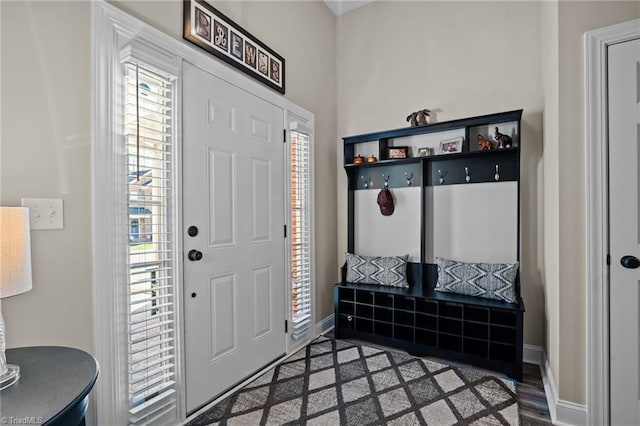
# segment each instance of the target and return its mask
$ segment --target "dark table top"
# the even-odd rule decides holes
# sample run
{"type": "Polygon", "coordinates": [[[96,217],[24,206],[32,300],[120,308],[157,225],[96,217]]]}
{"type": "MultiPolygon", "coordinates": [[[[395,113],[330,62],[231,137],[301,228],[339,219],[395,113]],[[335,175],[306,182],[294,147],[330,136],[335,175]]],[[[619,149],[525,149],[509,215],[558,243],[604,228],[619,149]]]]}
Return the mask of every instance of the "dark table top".
{"type": "Polygon", "coordinates": [[[58,417],[71,408],[81,403],[91,390],[96,382],[99,370],[97,362],[90,354],[78,349],[64,347],[44,346],[6,349],[7,363],[19,365],[21,377],[18,382],[0,392],[0,416],[5,419],[10,418],[19,419],[30,418],[38,422],[47,422],[58,417]]]}

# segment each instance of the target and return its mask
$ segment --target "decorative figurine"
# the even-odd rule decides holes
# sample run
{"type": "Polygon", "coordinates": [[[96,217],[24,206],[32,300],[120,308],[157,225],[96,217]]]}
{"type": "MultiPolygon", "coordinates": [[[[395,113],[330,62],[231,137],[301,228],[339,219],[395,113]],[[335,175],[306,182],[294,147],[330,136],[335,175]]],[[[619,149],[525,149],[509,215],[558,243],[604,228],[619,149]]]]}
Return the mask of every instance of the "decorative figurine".
{"type": "Polygon", "coordinates": [[[374,157],[376,156],[372,154],[369,158],[368,156],[367,162],[370,163],[377,162],[377,157],[374,157]]]}
{"type": "Polygon", "coordinates": [[[505,134],[500,133],[498,127],[495,127],[494,135],[493,137],[495,141],[496,139],[497,144],[497,148],[511,148],[512,146],[512,138],[509,136],[505,134]]]}
{"type": "Polygon", "coordinates": [[[362,155],[357,155],[357,156],[353,158],[353,164],[360,164],[364,163],[364,157],[360,156],[362,155]]]}
{"type": "Polygon", "coordinates": [[[410,114],[406,119],[407,122],[410,122],[410,126],[413,127],[420,126],[428,124],[428,118],[430,115],[430,109],[422,109],[424,110],[417,111],[410,114]]]}
{"type": "Polygon", "coordinates": [[[485,150],[492,150],[493,148],[493,144],[490,140],[479,134],[477,138],[478,142],[479,147],[480,145],[480,150],[484,151],[485,150]]]}

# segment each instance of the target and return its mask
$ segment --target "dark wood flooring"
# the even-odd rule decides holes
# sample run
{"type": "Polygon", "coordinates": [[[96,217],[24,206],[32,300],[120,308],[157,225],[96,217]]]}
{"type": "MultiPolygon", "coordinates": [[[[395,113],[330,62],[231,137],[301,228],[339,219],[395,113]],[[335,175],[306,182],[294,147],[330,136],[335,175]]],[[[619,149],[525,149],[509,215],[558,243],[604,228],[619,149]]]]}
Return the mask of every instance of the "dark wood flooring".
{"type": "MultiPolygon", "coordinates": [[[[521,421],[521,426],[552,425],[550,414],[546,398],[540,369],[538,365],[524,363],[523,368],[523,381],[518,383],[518,394],[519,410],[521,421]]],[[[353,340],[358,343],[373,346],[380,346],[365,341],[353,340]]],[[[448,360],[442,360],[451,365],[462,365],[462,364],[448,360]]],[[[334,337],[332,331],[328,331],[327,337],[334,337]]],[[[394,348],[388,348],[386,349],[399,350],[394,348]]]]}

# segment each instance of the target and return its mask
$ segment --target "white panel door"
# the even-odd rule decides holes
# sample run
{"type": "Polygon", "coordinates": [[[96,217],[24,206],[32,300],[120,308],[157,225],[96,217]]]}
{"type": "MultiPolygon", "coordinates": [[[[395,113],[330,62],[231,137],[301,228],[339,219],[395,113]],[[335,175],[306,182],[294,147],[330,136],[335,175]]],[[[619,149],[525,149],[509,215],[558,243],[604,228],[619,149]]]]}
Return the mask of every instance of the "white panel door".
{"type": "Polygon", "coordinates": [[[198,68],[185,64],[184,70],[183,127],[183,202],[184,236],[185,352],[187,411],[193,411],[285,353],[286,337],[284,328],[285,314],[284,166],[283,161],[283,110],[198,68]],[[198,227],[197,235],[189,236],[189,227],[198,227]]]}
{"type": "Polygon", "coordinates": [[[632,264],[635,258],[640,258],[639,193],[640,118],[640,39],[610,46],[608,50],[609,126],[609,196],[611,265],[610,276],[610,401],[612,425],[640,425],[639,317],[638,313],[639,303],[640,268],[632,264]]]}

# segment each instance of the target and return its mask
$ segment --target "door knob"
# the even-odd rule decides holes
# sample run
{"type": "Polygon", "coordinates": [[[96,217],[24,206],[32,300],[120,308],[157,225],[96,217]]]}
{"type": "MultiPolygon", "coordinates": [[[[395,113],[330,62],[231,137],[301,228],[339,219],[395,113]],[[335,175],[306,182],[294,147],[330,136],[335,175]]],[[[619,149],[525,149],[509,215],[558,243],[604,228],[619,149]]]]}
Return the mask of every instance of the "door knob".
{"type": "Polygon", "coordinates": [[[620,260],[621,265],[626,268],[631,269],[637,269],[640,265],[640,260],[634,256],[626,255],[627,256],[623,256],[620,260]]]}
{"type": "Polygon", "coordinates": [[[195,250],[190,250],[188,253],[188,259],[191,261],[197,261],[201,260],[203,256],[202,252],[199,251],[194,249],[195,250]]]}

